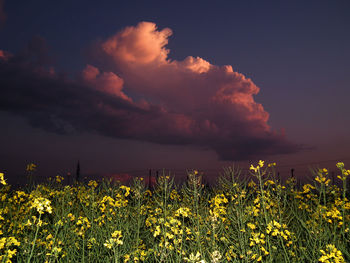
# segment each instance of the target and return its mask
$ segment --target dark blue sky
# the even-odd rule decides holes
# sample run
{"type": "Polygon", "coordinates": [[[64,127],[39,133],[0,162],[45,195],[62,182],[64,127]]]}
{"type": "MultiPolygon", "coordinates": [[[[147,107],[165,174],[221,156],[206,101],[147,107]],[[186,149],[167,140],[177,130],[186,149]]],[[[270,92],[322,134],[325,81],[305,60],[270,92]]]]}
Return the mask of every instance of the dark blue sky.
{"type": "MultiPolygon", "coordinates": [[[[33,37],[39,36],[45,39],[48,49],[48,62],[58,72],[63,72],[73,79],[90,63],[89,50],[94,43],[105,40],[128,26],[135,26],[142,21],[154,22],[159,30],[170,28],[173,32],[166,47],[170,50],[168,58],[180,61],[189,56],[200,57],[214,65],[232,65],[234,71],[242,73],[261,89],[254,98],[270,115],[268,123],[273,130],[285,129],[287,140],[303,146],[302,150],[284,155],[261,156],[262,159],[275,160],[282,164],[309,163],[342,158],[350,160],[350,123],[349,119],[350,77],[350,3],[346,1],[265,1],[116,1],[5,1],[3,3],[3,12],[6,16],[0,30],[0,49],[18,55],[33,37]]],[[[15,111],[3,109],[0,114],[4,127],[0,132],[0,169],[10,174],[19,174],[28,162],[38,163],[42,173],[55,174],[73,170],[79,158],[86,173],[110,173],[156,167],[173,168],[219,168],[229,163],[219,161],[216,152],[193,146],[158,144],[147,142],[109,138],[99,134],[93,134],[88,130],[72,135],[52,133],[28,124],[25,117],[13,115],[15,111]]]]}

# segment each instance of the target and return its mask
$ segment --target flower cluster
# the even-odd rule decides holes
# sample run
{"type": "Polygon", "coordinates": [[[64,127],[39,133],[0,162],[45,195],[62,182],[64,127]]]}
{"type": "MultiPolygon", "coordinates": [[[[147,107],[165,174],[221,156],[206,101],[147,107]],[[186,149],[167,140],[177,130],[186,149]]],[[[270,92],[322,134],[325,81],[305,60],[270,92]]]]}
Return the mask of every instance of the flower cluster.
{"type": "Polygon", "coordinates": [[[29,172],[31,172],[35,171],[37,167],[34,163],[31,163],[26,166],[26,170],[29,172]]]}
{"type": "MultiPolygon", "coordinates": [[[[276,180],[274,164],[266,165],[264,161],[259,161],[257,166],[251,165],[252,178],[241,178],[234,168],[227,170],[226,176],[213,187],[202,186],[202,174],[195,170],[191,172],[186,183],[180,187],[168,176],[160,176],[154,187],[147,189],[147,180],[136,179],[132,184],[126,185],[108,180],[81,182],[65,186],[61,183],[64,178],[57,178],[45,184],[28,184],[22,189],[12,189],[6,183],[3,173],[0,173],[0,209],[0,262],[95,262],[192,262],[196,263],[247,262],[350,262],[349,254],[346,249],[350,235],[350,206],[347,184],[350,170],[345,170],[343,162],[336,164],[342,174],[337,178],[333,178],[336,184],[343,182],[343,188],[332,184],[328,177],[328,169],[316,170],[314,183],[301,185],[295,177],[288,186],[283,180],[276,180]]],[[[36,166],[30,166],[28,174],[34,170],[36,166]]]]}
{"type": "Polygon", "coordinates": [[[225,216],[227,212],[227,210],[226,206],[228,202],[228,200],[224,194],[219,194],[217,195],[209,201],[211,210],[209,211],[212,217],[219,218],[223,221],[225,221],[225,216]]]}
{"type": "Polygon", "coordinates": [[[321,169],[319,169],[317,176],[316,175],[315,180],[321,184],[323,184],[327,186],[329,185],[330,181],[331,180],[327,178],[328,172],[329,171],[325,168],[321,169]]]}
{"type": "Polygon", "coordinates": [[[186,262],[195,263],[205,263],[205,260],[201,260],[201,256],[200,252],[195,253],[197,254],[191,253],[189,257],[184,257],[184,259],[186,262]]]}
{"type": "Polygon", "coordinates": [[[255,168],[251,163],[250,170],[251,170],[255,172],[256,173],[260,171],[260,170],[264,165],[264,161],[260,160],[258,163],[258,164],[255,168]]]}
{"type": "Polygon", "coordinates": [[[51,201],[47,199],[42,197],[37,197],[39,198],[35,198],[31,206],[31,208],[35,208],[39,214],[44,214],[45,212],[52,213],[51,201]]]}
{"type": "Polygon", "coordinates": [[[18,247],[20,246],[20,242],[14,237],[4,237],[0,238],[0,261],[3,262],[11,262],[11,258],[16,255],[17,251],[17,249],[12,247],[18,247]]]}
{"type": "Polygon", "coordinates": [[[345,166],[343,162],[338,162],[336,166],[337,166],[337,168],[341,171],[342,175],[339,175],[336,177],[343,181],[346,181],[348,176],[350,175],[350,170],[347,170],[343,167],[345,166]]]}
{"type": "Polygon", "coordinates": [[[79,217],[76,223],[77,228],[75,230],[78,236],[82,236],[83,237],[85,236],[85,232],[91,227],[91,224],[88,218],[86,217],[79,216],[79,217]]]}
{"type": "Polygon", "coordinates": [[[319,259],[320,262],[329,263],[345,263],[345,261],[341,251],[340,251],[332,244],[328,244],[326,247],[326,251],[322,250],[319,251],[323,254],[322,255],[319,259]]]}
{"type": "MultiPolygon", "coordinates": [[[[287,225],[286,224],[282,224],[282,225],[278,222],[274,220],[270,222],[269,221],[266,231],[266,233],[274,237],[276,237],[281,236],[285,241],[290,240],[291,234],[291,232],[287,229],[287,225]]],[[[290,241],[285,245],[290,246],[292,243],[292,241],[290,241]]]]}
{"type": "Polygon", "coordinates": [[[111,238],[107,239],[105,243],[104,242],[104,246],[108,248],[109,249],[111,249],[116,246],[121,245],[123,244],[122,237],[122,232],[118,230],[116,230],[111,234],[111,238]]]}
{"type": "Polygon", "coordinates": [[[0,173],[0,184],[5,185],[7,184],[4,178],[4,173],[0,173]]]}

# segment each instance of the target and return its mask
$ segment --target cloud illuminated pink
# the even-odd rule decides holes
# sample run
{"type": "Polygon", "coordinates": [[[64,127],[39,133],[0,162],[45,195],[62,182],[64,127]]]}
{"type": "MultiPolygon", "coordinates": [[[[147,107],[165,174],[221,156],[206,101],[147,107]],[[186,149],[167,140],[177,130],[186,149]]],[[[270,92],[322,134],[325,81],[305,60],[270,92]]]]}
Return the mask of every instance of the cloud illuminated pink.
{"type": "Polygon", "coordinates": [[[128,27],[102,42],[92,51],[95,55],[95,62],[105,69],[117,73],[123,79],[126,93],[129,91],[138,94],[150,102],[154,102],[162,107],[165,112],[182,116],[182,121],[178,121],[174,124],[177,128],[179,137],[186,135],[192,137],[193,144],[206,145],[214,149],[225,159],[229,159],[229,149],[240,148],[242,143],[250,140],[264,142],[260,148],[265,147],[266,149],[256,149],[256,151],[269,151],[267,148],[278,146],[279,151],[285,147],[286,152],[293,148],[286,140],[283,134],[278,134],[272,131],[268,123],[269,114],[264,110],[263,106],[255,101],[253,96],[259,93],[259,89],[250,79],[239,73],[234,71],[230,65],[216,66],[201,58],[189,56],[181,61],[169,59],[168,55],[170,51],[166,47],[169,37],[172,33],[171,29],[166,28],[159,31],[155,24],[150,22],[142,22],[134,27],[128,27]],[[224,148],[228,148],[223,155],[219,152],[224,148]]]}
{"type": "Polygon", "coordinates": [[[157,31],[156,25],[152,23],[142,22],[136,27],[128,27],[119,33],[105,41],[102,45],[102,49],[108,54],[118,61],[122,61],[131,65],[134,64],[141,65],[139,64],[161,63],[167,59],[168,50],[163,47],[168,43],[167,39],[173,32],[167,28],[161,31],[157,31]]]}
{"type": "Polygon", "coordinates": [[[78,130],[94,131],[106,136],[146,141],[163,144],[191,145],[215,151],[221,160],[240,160],[274,154],[297,152],[300,147],[287,140],[284,133],[278,133],[272,130],[268,123],[269,114],[264,110],[263,106],[255,101],[254,97],[260,90],[250,79],[232,69],[231,65],[217,66],[201,58],[189,56],[182,61],[172,60],[168,57],[170,50],[166,48],[173,30],[166,28],[159,31],[155,23],[142,22],[135,26],[129,26],[103,41],[97,42],[90,51],[91,62],[81,72],[80,77],[75,80],[65,79],[43,68],[42,64],[47,61],[45,54],[46,48],[43,40],[33,42],[25,56],[38,63],[18,63],[18,59],[5,57],[4,52],[0,54],[0,85],[8,88],[3,91],[4,97],[17,99],[0,101],[4,110],[16,112],[29,118],[32,124],[50,130],[63,132],[67,129],[58,129],[68,125],[78,130]],[[15,80],[9,77],[17,75],[15,80]],[[27,85],[31,81],[36,85],[27,85]]]}
{"type": "Polygon", "coordinates": [[[132,101],[129,97],[124,94],[122,90],[124,82],[122,79],[112,72],[108,72],[100,73],[99,69],[93,66],[89,65],[88,64],[82,72],[82,77],[85,83],[94,87],[98,90],[105,92],[112,95],[117,96],[128,101],[132,101]]]}

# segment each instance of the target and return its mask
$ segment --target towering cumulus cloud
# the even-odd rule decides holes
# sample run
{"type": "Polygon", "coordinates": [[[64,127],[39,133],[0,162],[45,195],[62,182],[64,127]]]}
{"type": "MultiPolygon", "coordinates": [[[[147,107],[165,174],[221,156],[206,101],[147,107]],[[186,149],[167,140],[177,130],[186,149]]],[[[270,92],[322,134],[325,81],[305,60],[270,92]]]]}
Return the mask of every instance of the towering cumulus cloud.
{"type": "MultiPolygon", "coordinates": [[[[186,144],[214,150],[222,160],[237,160],[253,158],[264,155],[296,152],[299,147],[287,141],[284,135],[273,132],[267,123],[269,116],[261,104],[255,102],[253,96],[259,92],[259,88],[249,79],[233,70],[231,66],[217,66],[199,57],[187,57],[183,61],[169,60],[169,51],[166,46],[173,31],[167,28],[159,30],[154,23],[142,22],[134,27],[128,27],[107,39],[96,44],[91,50],[91,63],[82,70],[80,78],[74,81],[60,78],[54,74],[45,73],[30,66],[19,66],[15,59],[7,59],[3,56],[0,72],[7,86],[8,96],[16,96],[18,102],[7,103],[4,109],[13,111],[33,119],[46,117],[43,127],[49,129],[62,122],[78,129],[95,131],[108,136],[141,140],[165,144],[186,144]],[[27,96],[20,95],[24,88],[18,86],[18,81],[12,81],[2,74],[10,69],[17,72],[23,82],[28,78],[35,78],[37,84],[41,82],[56,83],[48,87],[37,85],[27,88],[35,90],[36,97],[27,92],[27,96]],[[53,99],[58,93],[63,100],[45,104],[44,100],[53,99]],[[40,108],[30,106],[41,104],[40,108]]],[[[40,121],[33,122],[39,126],[40,121]]]]}

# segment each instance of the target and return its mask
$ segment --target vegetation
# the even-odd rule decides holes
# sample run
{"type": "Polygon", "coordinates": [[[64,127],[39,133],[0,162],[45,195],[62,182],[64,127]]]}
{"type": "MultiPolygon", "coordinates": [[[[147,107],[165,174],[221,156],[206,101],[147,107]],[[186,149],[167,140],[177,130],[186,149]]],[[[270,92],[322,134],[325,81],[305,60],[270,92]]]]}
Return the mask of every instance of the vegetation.
{"type": "MultiPolygon", "coordinates": [[[[77,184],[71,186],[62,184],[63,178],[59,176],[53,181],[19,190],[12,190],[0,172],[0,262],[214,262],[350,262],[349,248],[350,244],[350,205],[346,185],[350,170],[346,170],[343,163],[336,164],[340,171],[338,177],[342,182],[342,188],[330,184],[327,169],[315,170],[314,184],[305,184],[299,190],[295,186],[295,181],[292,177],[283,186],[274,177],[274,164],[265,165],[262,160],[256,166],[251,165],[250,170],[256,179],[248,182],[240,178],[240,171],[233,167],[225,170],[215,188],[206,188],[202,183],[202,175],[196,171],[191,171],[185,184],[181,187],[175,186],[172,176],[164,174],[158,178],[154,190],[147,189],[142,178],[136,178],[130,187],[111,181],[90,181],[87,185],[77,184]]],[[[35,167],[27,167],[31,179],[35,167]]]]}

